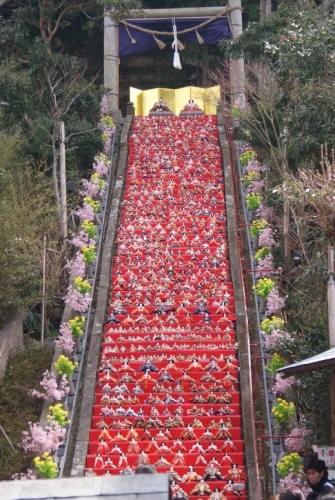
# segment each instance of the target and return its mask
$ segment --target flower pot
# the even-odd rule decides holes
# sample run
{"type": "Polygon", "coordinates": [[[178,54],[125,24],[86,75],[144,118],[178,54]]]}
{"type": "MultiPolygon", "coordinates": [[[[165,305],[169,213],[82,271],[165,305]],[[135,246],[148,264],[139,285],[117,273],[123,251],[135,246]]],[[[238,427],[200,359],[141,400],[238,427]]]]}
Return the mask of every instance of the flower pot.
{"type": "Polygon", "coordinates": [[[81,339],[79,336],[76,340],[75,345],[76,354],[81,353],[82,351],[82,344],[81,339]]]}
{"type": "Polygon", "coordinates": [[[286,436],[290,434],[290,427],[289,422],[285,422],[280,424],[280,431],[282,436],[286,436]]]}
{"type": "Polygon", "coordinates": [[[86,264],[86,273],[87,279],[92,279],[94,274],[94,271],[93,264],[86,264]]]}
{"type": "Polygon", "coordinates": [[[274,421],[275,426],[274,424],[273,430],[272,432],[273,436],[279,436],[273,438],[273,444],[280,445],[281,441],[281,439],[282,438],[278,437],[282,435],[281,428],[281,427],[276,424],[275,419],[274,421]]]}
{"type": "Polygon", "coordinates": [[[69,387],[69,391],[68,395],[73,395],[75,394],[75,390],[74,385],[72,379],[70,379],[68,378],[69,387]]]}
{"type": "Polygon", "coordinates": [[[247,219],[248,223],[251,223],[253,221],[254,217],[254,212],[253,210],[247,209],[247,219]]]}
{"type": "Polygon", "coordinates": [[[265,314],[266,308],[266,299],[262,299],[261,297],[259,304],[259,313],[261,314],[265,314]]]}
{"type": "Polygon", "coordinates": [[[276,395],[271,392],[275,382],[275,378],[267,369],[266,371],[268,375],[269,373],[270,377],[266,377],[266,382],[268,394],[268,398],[267,396],[268,401],[274,404],[276,400],[276,395]]]}
{"type": "Polygon", "coordinates": [[[255,251],[257,251],[259,246],[258,241],[259,241],[259,237],[258,236],[254,238],[252,244],[252,249],[255,251]]]}

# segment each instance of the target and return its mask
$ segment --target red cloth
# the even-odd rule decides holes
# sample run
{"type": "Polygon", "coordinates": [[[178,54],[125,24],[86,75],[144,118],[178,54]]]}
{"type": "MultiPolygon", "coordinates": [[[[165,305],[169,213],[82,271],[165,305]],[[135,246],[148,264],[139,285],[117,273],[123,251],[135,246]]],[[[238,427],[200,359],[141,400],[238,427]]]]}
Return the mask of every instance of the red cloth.
{"type": "MultiPolygon", "coordinates": [[[[159,457],[158,446],[163,440],[169,451],[163,453],[165,459],[174,466],[174,471],[182,477],[191,465],[202,478],[206,473],[206,465],[215,457],[222,480],[206,481],[212,492],[216,486],[229,498],[235,497],[246,498],[243,482],[233,492],[228,479],[233,462],[237,465],[245,479],[238,371],[238,345],[235,334],[235,305],[231,278],[225,214],[224,183],[217,134],[216,116],[190,117],[135,117],[129,141],[129,159],[122,212],[116,242],[108,315],[113,314],[105,326],[87,459],[87,468],[93,468],[96,474],[120,474],[119,452],[123,452],[126,458],[120,461],[123,470],[126,463],[135,469],[139,455],[138,449],[146,451],[150,463],[155,464],[159,457]],[[101,435],[105,435],[107,444],[100,445],[105,452],[108,447],[115,468],[101,466],[101,459],[95,460],[101,435]],[[190,451],[198,440],[204,451],[203,458],[190,451]],[[141,369],[147,359],[154,365],[147,373],[141,369]],[[182,458],[175,460],[179,444],[173,444],[181,439],[182,458]],[[101,433],[102,426],[107,426],[107,432],[101,433]],[[115,437],[119,430],[122,438],[115,437]],[[130,445],[131,436],[135,441],[130,445]]],[[[189,495],[197,482],[178,483],[189,495]]],[[[104,464],[107,455],[102,453],[104,464]]],[[[192,499],[200,496],[194,493],[192,499]]],[[[168,469],[157,468],[161,472],[168,469]]]]}

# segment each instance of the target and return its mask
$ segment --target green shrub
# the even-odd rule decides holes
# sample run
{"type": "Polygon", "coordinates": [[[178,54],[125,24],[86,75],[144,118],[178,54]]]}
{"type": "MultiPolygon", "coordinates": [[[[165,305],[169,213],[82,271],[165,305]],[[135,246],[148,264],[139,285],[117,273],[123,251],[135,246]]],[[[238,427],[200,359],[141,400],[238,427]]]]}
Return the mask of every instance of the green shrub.
{"type": "Polygon", "coordinates": [[[43,401],[33,397],[29,396],[29,391],[33,388],[40,389],[39,382],[43,378],[43,374],[46,369],[50,368],[52,360],[53,352],[50,348],[31,348],[10,357],[3,379],[0,382],[0,422],[7,435],[14,447],[15,452],[11,447],[2,433],[0,433],[0,480],[10,480],[14,474],[19,474],[32,466],[33,454],[23,452],[21,448],[22,432],[27,431],[29,420],[34,422],[39,421],[42,409],[43,401]]]}

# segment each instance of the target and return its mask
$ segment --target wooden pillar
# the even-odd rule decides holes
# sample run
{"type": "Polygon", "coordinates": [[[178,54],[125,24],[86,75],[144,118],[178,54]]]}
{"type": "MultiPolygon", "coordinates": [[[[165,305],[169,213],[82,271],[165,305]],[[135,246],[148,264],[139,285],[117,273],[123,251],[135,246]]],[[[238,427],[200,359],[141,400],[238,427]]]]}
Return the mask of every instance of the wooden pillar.
{"type": "Polygon", "coordinates": [[[331,428],[331,446],[335,446],[335,368],[333,364],[332,367],[331,377],[330,384],[330,398],[331,424],[330,422],[331,428]]]}
{"type": "MultiPolygon", "coordinates": [[[[244,58],[234,59],[231,58],[230,63],[230,69],[231,91],[233,104],[236,100],[245,101],[245,87],[244,64],[244,58]]],[[[242,34],[242,11],[241,0],[229,0],[228,4],[230,8],[235,8],[229,13],[231,26],[234,38],[236,38],[242,34]]]]}
{"type": "Polygon", "coordinates": [[[330,348],[335,347],[335,286],[334,275],[335,271],[334,266],[334,246],[330,244],[328,246],[328,281],[327,285],[328,305],[329,332],[329,342],[330,348]]]}
{"type": "Polygon", "coordinates": [[[65,139],[65,126],[62,120],[59,124],[60,150],[60,187],[61,209],[61,229],[62,237],[64,244],[66,241],[68,236],[67,221],[67,205],[66,168],[66,162],[65,139]]]}
{"type": "MultiPolygon", "coordinates": [[[[329,347],[331,348],[335,347],[335,289],[334,272],[335,274],[334,255],[335,251],[334,249],[334,245],[330,244],[328,246],[328,280],[327,284],[328,306],[329,339],[329,347]]],[[[335,447],[335,369],[333,365],[332,370],[330,384],[330,396],[331,418],[331,445],[335,447]]]]}
{"type": "Polygon", "coordinates": [[[119,109],[119,68],[118,45],[118,26],[114,19],[107,13],[105,13],[104,18],[104,84],[105,94],[107,99],[108,109],[109,112],[116,113],[119,109]]]}
{"type": "Polygon", "coordinates": [[[224,5],[220,7],[188,7],[182,8],[160,9],[145,9],[142,11],[134,12],[131,17],[135,19],[136,18],[144,18],[142,19],[151,18],[170,18],[199,17],[212,17],[225,12],[226,8],[224,5]]]}
{"type": "MultiPolygon", "coordinates": [[[[118,34],[118,25],[115,21],[110,13],[105,12],[104,17],[104,87],[108,105],[108,112],[117,113],[119,109],[119,61],[118,34]]],[[[202,17],[211,17],[225,12],[225,7],[205,7],[195,8],[156,9],[146,9],[142,11],[132,13],[131,17],[135,19],[159,18],[202,17]]],[[[237,0],[240,4],[242,0],[237,0]]]]}
{"type": "Polygon", "coordinates": [[[271,14],[271,0],[261,0],[260,7],[260,20],[263,20],[271,14]]]}

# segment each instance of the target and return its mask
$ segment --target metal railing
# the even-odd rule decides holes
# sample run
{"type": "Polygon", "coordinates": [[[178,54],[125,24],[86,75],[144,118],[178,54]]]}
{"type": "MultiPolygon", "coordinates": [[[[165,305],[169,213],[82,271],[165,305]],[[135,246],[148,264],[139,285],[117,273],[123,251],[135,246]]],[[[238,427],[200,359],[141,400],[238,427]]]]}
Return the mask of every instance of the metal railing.
{"type": "MultiPolygon", "coordinates": [[[[246,229],[249,225],[248,216],[248,212],[245,201],[245,188],[242,184],[241,179],[244,174],[239,157],[242,144],[238,141],[234,140],[232,136],[233,129],[227,116],[225,122],[227,140],[229,148],[231,168],[234,181],[235,198],[235,210],[238,220],[236,224],[236,230],[240,243],[239,247],[241,271],[244,279],[245,297],[247,304],[250,300],[249,287],[249,276],[251,276],[252,284],[256,285],[254,262],[253,257],[255,251],[250,233],[246,229]],[[245,240],[247,244],[250,268],[243,270],[242,266],[244,261],[240,249],[243,248],[245,240]]],[[[254,355],[254,363],[260,362],[262,367],[262,381],[265,391],[265,411],[266,423],[268,430],[272,429],[271,408],[271,403],[267,388],[267,372],[265,369],[265,362],[268,357],[264,349],[264,344],[260,325],[262,316],[259,305],[259,298],[254,291],[255,314],[257,319],[258,343],[260,355],[254,355]]],[[[258,453],[260,468],[264,471],[264,442],[267,442],[271,459],[269,466],[271,471],[271,487],[273,492],[276,492],[276,454],[274,449],[273,438],[278,437],[263,433],[264,424],[254,418],[254,425],[259,428],[260,440],[260,444],[258,453]]],[[[254,364],[252,377],[254,378],[259,376],[258,371],[254,364]]],[[[257,380],[253,380],[253,387],[257,387],[257,380]]],[[[279,454],[283,452],[280,440],[280,449],[279,454]]],[[[255,400],[256,395],[254,391],[253,395],[255,400]]]]}
{"type": "MultiPolygon", "coordinates": [[[[253,247],[254,242],[249,232],[244,229],[249,226],[248,213],[245,201],[245,194],[246,189],[240,181],[244,174],[240,159],[240,154],[242,144],[237,141],[232,141],[232,147],[234,158],[231,165],[235,165],[235,184],[236,194],[240,194],[236,198],[239,204],[236,208],[240,216],[240,222],[244,221],[244,223],[240,223],[241,231],[241,239],[247,242],[247,246],[249,257],[249,269],[245,269],[245,286],[248,296],[248,303],[250,294],[249,282],[250,278],[254,287],[257,282],[253,256],[257,252],[253,247]]],[[[264,348],[264,342],[261,330],[262,311],[261,313],[259,298],[254,288],[252,292],[253,293],[255,313],[257,320],[258,344],[259,354],[254,356],[255,363],[261,363],[262,369],[262,380],[265,391],[265,401],[264,401],[266,416],[266,421],[268,429],[272,429],[271,406],[271,399],[267,389],[268,386],[267,381],[266,361],[269,357],[264,348]]],[[[278,436],[272,436],[264,434],[263,422],[261,426],[259,420],[255,420],[254,425],[259,426],[260,434],[260,466],[264,468],[264,443],[266,440],[271,458],[270,466],[271,472],[271,483],[272,491],[276,492],[276,454],[274,448],[273,438],[278,436]]],[[[254,366],[254,378],[258,370],[254,366]]],[[[253,387],[257,387],[256,379],[253,387]]]]}
{"type": "MultiPolygon", "coordinates": [[[[93,299],[95,294],[98,271],[103,245],[102,244],[107,218],[107,213],[108,201],[113,189],[113,161],[115,146],[115,133],[114,133],[110,151],[108,156],[111,164],[106,181],[108,186],[105,192],[100,204],[103,209],[99,214],[100,224],[97,224],[98,239],[97,242],[98,247],[95,268],[92,278],[89,280],[92,286],[91,294],[92,299],[87,312],[83,314],[86,318],[85,330],[81,340],[81,345],[80,350],[75,349],[73,357],[78,363],[78,367],[74,381],[75,393],[70,395],[67,395],[64,402],[64,406],[67,407],[72,418],[78,401],[79,391],[82,382],[82,378],[84,363],[84,359],[88,336],[91,325],[91,318],[93,299]]],[[[58,449],[56,455],[58,460],[59,476],[60,478],[63,474],[69,451],[69,446],[72,440],[73,418],[67,431],[66,438],[62,446],[58,449]]]]}

